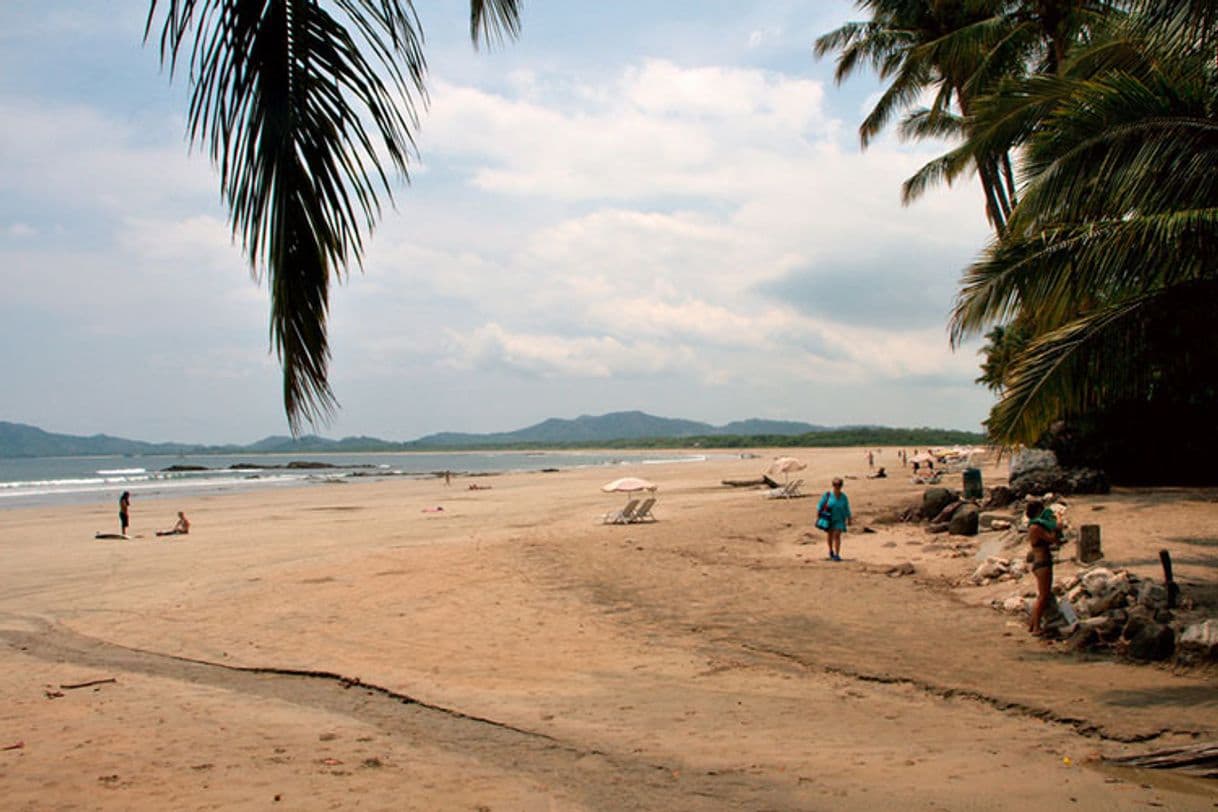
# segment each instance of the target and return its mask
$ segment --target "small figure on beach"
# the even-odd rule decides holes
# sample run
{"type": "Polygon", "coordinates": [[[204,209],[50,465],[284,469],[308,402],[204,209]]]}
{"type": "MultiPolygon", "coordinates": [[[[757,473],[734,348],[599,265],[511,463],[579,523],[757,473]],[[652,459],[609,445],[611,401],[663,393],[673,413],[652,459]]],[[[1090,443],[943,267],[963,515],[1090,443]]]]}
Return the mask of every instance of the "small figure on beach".
{"type": "Polygon", "coordinates": [[[124,536],[128,535],[129,519],[130,495],[129,491],[124,491],[121,495],[119,501],[119,509],[120,535],[124,536]]]}
{"type": "Polygon", "coordinates": [[[848,498],[842,490],[843,481],[840,477],[832,479],[832,490],[824,493],[818,505],[816,526],[826,532],[829,560],[840,562],[841,534],[852,521],[852,514],[848,498]]]}
{"type": "Polygon", "coordinates": [[[157,531],[156,535],[159,536],[185,535],[189,533],[190,527],[190,522],[185,516],[183,512],[179,511],[177,515],[178,519],[173,528],[168,530],[157,531]]]}
{"type": "Polygon", "coordinates": [[[870,470],[874,469],[874,453],[870,450],[868,450],[866,456],[869,469],[870,470]]]}
{"type": "Polygon", "coordinates": [[[886,470],[884,466],[880,466],[876,472],[867,476],[870,479],[876,479],[887,478],[886,470]]]}
{"type": "Polygon", "coordinates": [[[444,478],[446,486],[451,486],[451,471],[447,470],[444,473],[444,478]]]}
{"type": "Polygon", "coordinates": [[[1058,541],[1058,532],[1056,515],[1039,500],[1029,500],[1026,507],[1025,514],[1029,521],[1028,532],[1029,549],[1028,560],[1031,565],[1031,570],[1037,582],[1037,596],[1032,608],[1029,624],[1029,632],[1035,635],[1040,635],[1040,623],[1045,611],[1053,597],[1053,549],[1058,541]]]}

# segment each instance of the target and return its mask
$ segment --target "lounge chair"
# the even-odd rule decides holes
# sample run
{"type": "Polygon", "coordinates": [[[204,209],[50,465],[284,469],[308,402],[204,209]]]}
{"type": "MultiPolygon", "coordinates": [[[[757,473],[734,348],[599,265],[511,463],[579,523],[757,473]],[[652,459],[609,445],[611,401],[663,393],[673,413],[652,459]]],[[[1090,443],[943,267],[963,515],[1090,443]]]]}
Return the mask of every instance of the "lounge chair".
{"type": "Polygon", "coordinates": [[[603,524],[627,524],[632,522],[635,518],[640,501],[639,499],[631,499],[624,507],[619,510],[613,510],[606,513],[603,519],[603,524]]]}
{"type": "Polygon", "coordinates": [[[630,520],[630,523],[652,522],[657,521],[656,517],[650,512],[657,500],[655,497],[644,500],[635,512],[630,520]]]}
{"type": "Polygon", "coordinates": [[[767,494],[767,498],[783,498],[787,499],[802,496],[804,495],[799,492],[804,480],[798,479],[785,484],[778,488],[771,489],[767,494]]]}

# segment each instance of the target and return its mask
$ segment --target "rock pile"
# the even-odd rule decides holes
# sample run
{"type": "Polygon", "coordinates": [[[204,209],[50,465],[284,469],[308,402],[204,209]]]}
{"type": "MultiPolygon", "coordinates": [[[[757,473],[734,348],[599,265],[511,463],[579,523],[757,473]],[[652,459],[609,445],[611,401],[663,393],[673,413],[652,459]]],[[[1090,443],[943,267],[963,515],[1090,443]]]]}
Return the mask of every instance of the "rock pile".
{"type": "MultiPolygon", "coordinates": [[[[1174,657],[1186,661],[1218,659],[1218,619],[1189,624],[1184,622],[1168,609],[1168,593],[1164,585],[1140,578],[1128,570],[1094,567],[1071,577],[1054,587],[1059,606],[1057,611],[1051,610],[1045,620],[1046,628],[1066,638],[1071,650],[1093,650],[1108,649],[1135,660],[1161,661],[1174,657]],[[1077,623],[1066,620],[1072,615],[1077,616],[1077,623]]],[[[985,584],[1012,579],[1015,569],[1007,559],[992,558],[978,567],[973,576],[974,583],[985,584]]],[[[1027,613],[1034,589],[992,602],[994,608],[1013,613],[1027,613]]]]}

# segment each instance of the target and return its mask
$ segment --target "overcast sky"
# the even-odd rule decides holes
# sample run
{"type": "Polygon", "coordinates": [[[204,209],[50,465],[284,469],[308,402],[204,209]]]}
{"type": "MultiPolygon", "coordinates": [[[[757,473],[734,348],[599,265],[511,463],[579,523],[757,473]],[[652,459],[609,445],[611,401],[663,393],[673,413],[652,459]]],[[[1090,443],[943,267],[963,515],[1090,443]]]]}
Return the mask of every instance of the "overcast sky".
{"type": "MultiPolygon", "coordinates": [[[[992,400],[978,385],[976,345],[951,352],[945,326],[958,278],[988,237],[981,201],[971,179],[903,209],[899,183],[941,148],[884,138],[862,153],[855,129],[879,85],[867,75],[835,87],[832,60],[816,62],[810,47],[816,36],[858,15],[850,3],[717,0],[605,3],[526,0],[522,38],[493,52],[475,52],[468,43],[468,0],[416,0],[427,38],[431,102],[418,134],[419,160],[371,241],[365,265],[332,293],[332,383],[342,408],[321,434],[411,439],[434,431],[510,431],[545,419],[632,409],[716,423],[758,416],[834,424],[929,425],[977,430],[992,400]]],[[[268,343],[268,298],[231,242],[215,174],[204,154],[190,154],[184,133],[186,84],[161,72],[155,48],[140,45],[147,0],[6,0],[0,6],[0,400],[0,418],[67,433],[106,433],[153,441],[244,442],[286,431],[279,370],[268,343]]]]}

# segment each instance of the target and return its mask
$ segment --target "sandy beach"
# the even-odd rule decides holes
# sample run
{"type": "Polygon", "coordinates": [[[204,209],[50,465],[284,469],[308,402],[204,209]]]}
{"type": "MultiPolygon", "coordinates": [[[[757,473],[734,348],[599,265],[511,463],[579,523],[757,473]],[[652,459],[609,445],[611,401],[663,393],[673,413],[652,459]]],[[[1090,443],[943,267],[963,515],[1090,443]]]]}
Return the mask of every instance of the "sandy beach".
{"type": "MultiPolygon", "coordinates": [[[[956,583],[977,564],[917,526],[874,521],[920,494],[886,448],[878,460],[893,476],[869,481],[863,449],[798,449],[811,499],[766,499],[762,491],[719,484],[760,475],[770,456],[623,468],[660,484],[655,523],[612,527],[599,519],[626,499],[598,490],[612,475],[603,468],[487,477],[334,484],[278,491],[134,503],[131,541],[97,541],[93,534],[116,525],[111,504],[0,511],[0,749],[0,795],[5,809],[450,809],[467,810],[1218,809],[1214,782],[1106,766],[1101,758],[1218,740],[1218,674],[1071,654],[1027,635],[1023,620],[987,608],[994,591],[956,583]],[[810,533],[817,496],[836,474],[844,475],[856,518],[839,563],[826,561],[822,534],[810,533]],[[194,525],[189,536],[155,538],[184,509],[194,525]],[[892,578],[887,569],[907,561],[916,573],[892,578]]],[[[1218,490],[1119,491],[1071,500],[1071,511],[1102,524],[1106,562],[1158,579],[1158,549],[1170,548],[1187,595],[1218,606],[1218,490]]],[[[986,483],[1005,482],[1005,465],[990,462],[983,470],[986,483]]]]}

